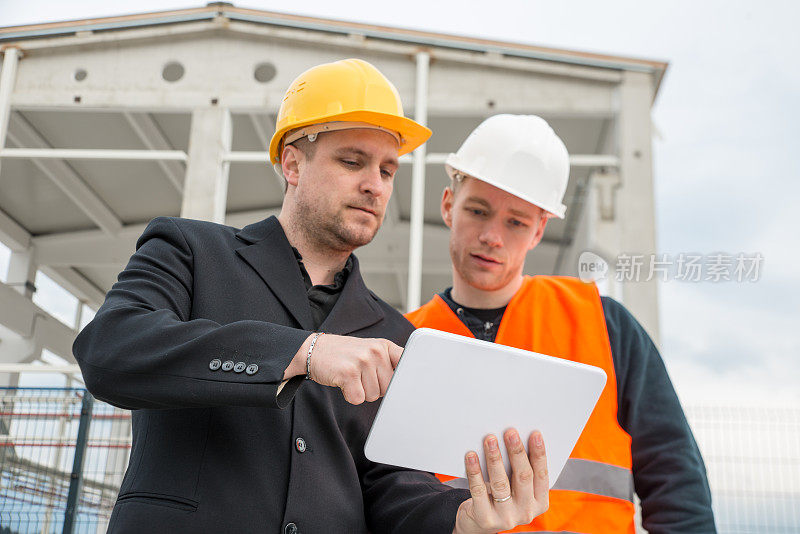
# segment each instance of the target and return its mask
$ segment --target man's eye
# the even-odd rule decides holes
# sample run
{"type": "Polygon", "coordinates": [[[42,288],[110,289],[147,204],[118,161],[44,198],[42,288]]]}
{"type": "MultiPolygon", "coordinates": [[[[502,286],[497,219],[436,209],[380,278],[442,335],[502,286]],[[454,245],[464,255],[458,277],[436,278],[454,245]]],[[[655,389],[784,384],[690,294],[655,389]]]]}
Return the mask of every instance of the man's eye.
{"type": "Polygon", "coordinates": [[[474,208],[468,208],[468,211],[474,215],[475,215],[479,216],[484,214],[484,211],[480,209],[474,208]]]}
{"type": "Polygon", "coordinates": [[[392,172],[388,170],[382,169],[381,172],[383,176],[387,178],[391,178],[393,177],[393,173],[392,172]]]}
{"type": "Polygon", "coordinates": [[[523,227],[527,226],[521,221],[515,219],[511,219],[513,220],[510,220],[510,224],[517,227],[523,227]]]}
{"type": "Polygon", "coordinates": [[[358,165],[358,162],[351,160],[342,159],[341,161],[346,165],[355,167],[356,166],[358,165]]]}

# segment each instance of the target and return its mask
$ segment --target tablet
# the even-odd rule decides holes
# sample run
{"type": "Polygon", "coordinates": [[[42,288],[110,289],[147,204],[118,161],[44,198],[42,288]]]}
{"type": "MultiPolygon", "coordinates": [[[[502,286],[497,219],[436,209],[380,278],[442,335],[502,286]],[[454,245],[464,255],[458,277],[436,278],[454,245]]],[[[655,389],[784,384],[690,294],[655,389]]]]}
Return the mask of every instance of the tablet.
{"type": "Polygon", "coordinates": [[[600,368],[476,339],[425,328],[412,332],[365,443],[365,455],[371,461],[465,478],[464,456],[469,449],[478,452],[486,481],[488,480],[482,444],[485,436],[492,433],[498,437],[507,472],[510,468],[502,434],[508,427],[516,427],[525,444],[531,431],[540,429],[546,446],[550,486],[554,485],[592,412],[606,382],[606,373],[600,368]]]}

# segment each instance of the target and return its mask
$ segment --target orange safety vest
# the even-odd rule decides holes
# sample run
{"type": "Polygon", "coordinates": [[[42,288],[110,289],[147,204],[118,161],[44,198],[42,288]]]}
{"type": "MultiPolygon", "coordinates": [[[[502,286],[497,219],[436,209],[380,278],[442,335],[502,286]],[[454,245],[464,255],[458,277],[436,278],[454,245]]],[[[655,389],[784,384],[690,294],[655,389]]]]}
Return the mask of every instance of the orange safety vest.
{"type": "MultiPolygon", "coordinates": [[[[607,383],[565,467],[550,493],[550,509],[531,523],[506,532],[558,532],[604,534],[635,533],[631,449],[631,436],[619,426],[617,416],[617,385],[603,309],[596,286],[571,277],[526,276],[520,289],[510,301],[500,323],[495,342],[504,345],[545,354],[600,367],[607,373],[607,383]]],[[[405,316],[417,327],[426,327],[471,337],[475,337],[438,294],[428,303],[405,316]]],[[[454,477],[436,475],[444,482],[454,477]]]]}

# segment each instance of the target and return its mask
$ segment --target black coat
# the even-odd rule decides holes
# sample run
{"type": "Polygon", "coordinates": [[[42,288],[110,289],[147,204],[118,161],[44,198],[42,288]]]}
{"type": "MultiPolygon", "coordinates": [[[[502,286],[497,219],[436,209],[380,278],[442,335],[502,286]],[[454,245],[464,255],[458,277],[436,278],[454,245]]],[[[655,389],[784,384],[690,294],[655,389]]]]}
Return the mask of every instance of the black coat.
{"type": "MultiPolygon", "coordinates": [[[[276,394],[285,369],[314,326],[299,267],[281,226],[274,216],[241,229],[195,220],[159,217],[151,221],[137,243],[137,249],[96,315],[77,337],[73,349],[89,390],[100,400],[132,410],[133,442],[130,460],[108,528],[112,533],[277,533],[451,532],[459,503],[470,496],[463,490],[450,490],[429,474],[376,464],[364,458],[363,446],[379,403],[347,404],[339,390],[294,377],[276,394]]],[[[339,298],[320,330],[335,334],[386,338],[403,345],[413,328],[399,313],[366,289],[356,261],[339,298]]]]}

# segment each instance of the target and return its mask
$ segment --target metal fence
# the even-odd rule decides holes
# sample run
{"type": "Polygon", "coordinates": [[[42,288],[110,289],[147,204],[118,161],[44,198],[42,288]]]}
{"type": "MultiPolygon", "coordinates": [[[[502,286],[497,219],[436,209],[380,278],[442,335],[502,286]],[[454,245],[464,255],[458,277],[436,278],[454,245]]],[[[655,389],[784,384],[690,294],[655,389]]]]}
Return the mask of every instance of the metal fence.
{"type": "Polygon", "coordinates": [[[705,461],[711,487],[718,530],[722,534],[800,534],[800,408],[721,407],[688,407],[686,413],[705,461]]]}
{"type": "MultiPolygon", "coordinates": [[[[130,413],[95,400],[81,388],[0,388],[0,534],[73,532],[78,533],[104,533],[130,453],[130,413]]],[[[687,407],[686,413],[704,456],[714,499],[715,514],[720,534],[800,534],[800,409],[712,407],[687,407]]]]}
{"type": "Polygon", "coordinates": [[[83,388],[0,388],[0,534],[23,533],[92,533],[105,531],[130,452],[130,413],[95,400],[83,388]]]}

